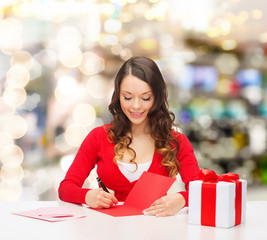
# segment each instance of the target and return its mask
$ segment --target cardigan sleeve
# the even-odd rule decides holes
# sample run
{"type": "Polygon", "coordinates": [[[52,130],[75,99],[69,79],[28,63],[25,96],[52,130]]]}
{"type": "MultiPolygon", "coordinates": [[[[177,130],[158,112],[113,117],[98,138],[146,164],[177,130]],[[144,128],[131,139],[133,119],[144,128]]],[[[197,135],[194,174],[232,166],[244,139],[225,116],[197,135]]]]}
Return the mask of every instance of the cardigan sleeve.
{"type": "Polygon", "coordinates": [[[58,190],[59,198],[63,201],[74,203],[85,203],[85,194],[91,189],[82,188],[84,182],[89,175],[92,169],[94,168],[97,161],[98,160],[99,142],[100,127],[99,127],[92,130],[87,136],[82,143],[77,153],[73,162],[67,172],[65,177],[61,183],[58,190]]]}
{"type": "Polygon", "coordinates": [[[188,198],[189,186],[189,182],[195,179],[199,172],[200,171],[197,160],[194,153],[194,150],[190,142],[186,136],[182,134],[179,134],[179,146],[178,159],[180,166],[180,174],[181,178],[185,185],[185,191],[178,192],[184,197],[186,203],[185,206],[188,206],[188,198]]]}

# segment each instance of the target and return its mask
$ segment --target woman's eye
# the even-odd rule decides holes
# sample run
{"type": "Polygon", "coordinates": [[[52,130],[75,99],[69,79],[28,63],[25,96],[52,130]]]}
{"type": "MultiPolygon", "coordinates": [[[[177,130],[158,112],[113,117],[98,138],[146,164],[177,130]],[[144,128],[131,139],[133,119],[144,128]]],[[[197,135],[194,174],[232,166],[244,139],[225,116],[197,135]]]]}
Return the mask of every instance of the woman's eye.
{"type": "Polygon", "coordinates": [[[131,100],[131,98],[124,97],[125,100],[127,101],[131,100]]]}
{"type": "Polygon", "coordinates": [[[147,98],[143,98],[144,101],[148,101],[151,100],[151,97],[147,98]]]}

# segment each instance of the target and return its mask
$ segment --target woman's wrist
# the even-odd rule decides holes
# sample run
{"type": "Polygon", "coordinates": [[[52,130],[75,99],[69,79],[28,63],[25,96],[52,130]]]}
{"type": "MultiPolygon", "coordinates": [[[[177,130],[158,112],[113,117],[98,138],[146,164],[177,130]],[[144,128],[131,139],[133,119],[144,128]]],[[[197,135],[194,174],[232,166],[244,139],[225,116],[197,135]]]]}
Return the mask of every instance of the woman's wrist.
{"type": "Polygon", "coordinates": [[[179,193],[175,193],[178,195],[178,202],[180,209],[184,208],[186,204],[186,201],[183,195],[179,193]]]}

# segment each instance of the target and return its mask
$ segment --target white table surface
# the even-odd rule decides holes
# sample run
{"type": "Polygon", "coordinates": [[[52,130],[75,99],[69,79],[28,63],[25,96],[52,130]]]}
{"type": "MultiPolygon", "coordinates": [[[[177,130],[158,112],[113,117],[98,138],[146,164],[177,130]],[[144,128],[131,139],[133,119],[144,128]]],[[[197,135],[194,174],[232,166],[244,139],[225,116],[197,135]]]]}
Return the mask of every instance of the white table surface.
{"type": "Polygon", "coordinates": [[[76,240],[103,239],[107,240],[111,239],[140,240],[155,240],[159,239],[170,240],[174,239],[207,240],[211,239],[214,240],[260,240],[267,239],[267,201],[251,201],[247,202],[247,214],[245,223],[228,229],[194,225],[188,224],[188,209],[184,208],[179,214],[169,217],[159,218],[152,216],[143,216],[114,217],[89,209],[84,206],[61,202],[53,201],[44,202],[40,201],[28,202],[0,202],[0,240],[13,240],[25,239],[30,240],[34,239],[39,240],[76,240]],[[87,216],[83,218],[58,222],[50,222],[19,216],[12,214],[14,212],[33,210],[39,207],[50,207],[53,206],[64,206],[70,208],[74,211],[87,216]]]}

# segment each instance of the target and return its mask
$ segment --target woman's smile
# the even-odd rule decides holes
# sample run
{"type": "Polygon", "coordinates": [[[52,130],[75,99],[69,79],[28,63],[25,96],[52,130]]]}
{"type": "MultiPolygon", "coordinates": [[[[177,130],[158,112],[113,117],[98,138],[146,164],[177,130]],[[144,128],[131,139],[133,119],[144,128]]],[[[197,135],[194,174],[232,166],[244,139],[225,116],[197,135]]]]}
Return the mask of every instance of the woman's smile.
{"type": "Polygon", "coordinates": [[[142,117],[144,113],[145,112],[134,112],[130,111],[131,116],[137,118],[142,117]]]}

